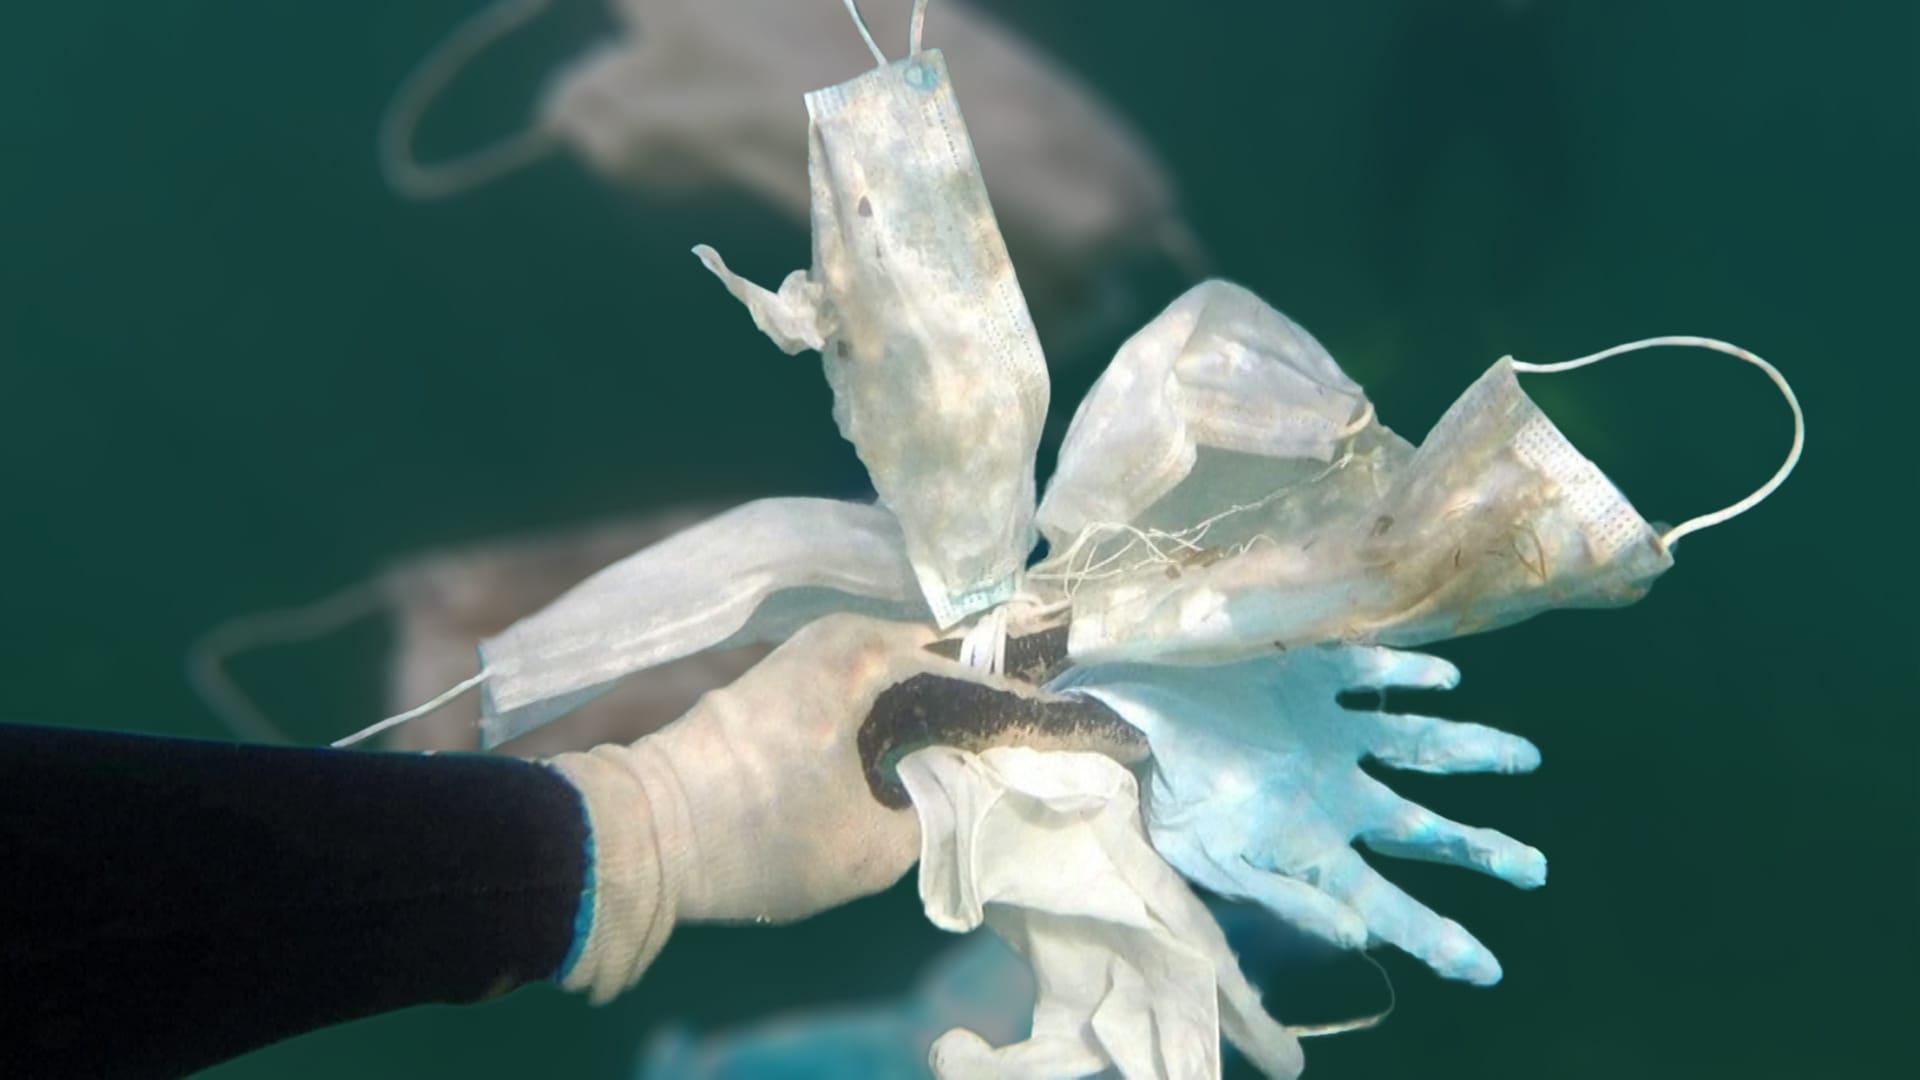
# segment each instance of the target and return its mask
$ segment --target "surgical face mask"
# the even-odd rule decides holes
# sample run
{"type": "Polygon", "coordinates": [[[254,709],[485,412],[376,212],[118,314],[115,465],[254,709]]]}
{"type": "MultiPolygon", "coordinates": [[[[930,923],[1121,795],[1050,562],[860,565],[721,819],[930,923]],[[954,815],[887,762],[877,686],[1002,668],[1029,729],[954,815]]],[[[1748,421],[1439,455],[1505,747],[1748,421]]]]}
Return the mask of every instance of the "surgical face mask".
{"type": "Polygon", "coordinates": [[[866,465],[882,501],[897,517],[927,605],[942,628],[1011,598],[1033,542],[1034,456],[1049,399],[1044,357],[986,192],[940,51],[919,49],[917,18],[908,58],[892,63],[873,45],[880,67],[844,83],[808,94],[814,259],[811,272],[794,271],[775,294],[733,274],[710,247],[695,251],[784,351],[819,350],[834,394],[834,419],[866,465]]]}
{"type": "Polygon", "coordinates": [[[1328,499],[1316,487],[1337,483],[1343,465],[1275,498],[1276,505],[1314,505],[1317,515],[1250,536],[1238,546],[1168,565],[1164,574],[1136,573],[1078,591],[1074,597],[1070,652],[1080,662],[1151,658],[1167,662],[1210,662],[1322,641],[1413,645],[1507,626],[1553,608],[1617,606],[1637,600],[1673,562],[1673,546],[1681,537],[1744,512],[1772,492],[1798,462],[1804,423],[1791,390],[1772,365],[1745,351],[1707,338],[1669,337],[1637,342],[1567,363],[1536,365],[1500,360],[1453,405],[1417,451],[1408,456],[1385,445],[1368,466],[1368,484],[1336,487],[1328,499]],[[1654,345],[1689,345],[1729,353],[1760,367],[1780,387],[1792,410],[1795,427],[1789,458],[1761,489],[1733,506],[1660,532],[1646,522],[1597,466],[1580,454],[1518,386],[1516,372],[1559,372],[1654,345]]]}
{"type": "MultiPolygon", "coordinates": [[[[601,569],[717,515],[721,506],[681,508],[520,541],[483,543],[408,560],[383,575],[384,590],[391,599],[393,638],[386,680],[386,713],[398,713],[476,674],[479,663],[475,645],[540,610],[601,569]]],[[[767,646],[746,645],[731,649],[708,651],[671,661],[623,683],[578,710],[500,748],[519,757],[543,757],[609,742],[628,743],[677,719],[709,691],[731,683],[766,655],[767,646]]],[[[478,749],[479,703],[470,696],[392,732],[386,744],[391,749],[457,751],[478,749]]]]}
{"type": "MultiPolygon", "coordinates": [[[[539,100],[531,129],[450,160],[426,164],[413,156],[415,133],[435,101],[477,56],[549,9],[551,0],[497,0],[452,33],[402,84],[381,124],[381,167],[392,189],[413,198],[438,200],[484,185],[557,152],[570,151],[613,187],[652,197],[677,197],[717,188],[741,189],[803,220],[811,191],[801,166],[809,151],[794,102],[805,92],[839,81],[865,63],[861,40],[827,3],[792,0],[614,0],[622,32],[557,73],[539,100]]],[[[1207,259],[1180,216],[1166,170],[1133,130],[1072,73],[984,14],[960,3],[945,3],[932,22],[967,84],[969,107],[980,121],[979,154],[1025,273],[1063,308],[1102,294],[1097,282],[1114,258],[1156,249],[1195,275],[1207,259]]],[[[905,41],[910,29],[907,3],[872,4],[871,25],[882,40],[905,41]]]]}
{"type": "MultiPolygon", "coordinates": [[[[911,623],[927,619],[896,521],[880,507],[822,499],[774,498],[752,501],[671,536],[594,574],[536,613],[479,643],[481,673],[413,713],[431,712],[460,691],[482,684],[481,744],[486,750],[531,732],[616,688],[628,676],[711,650],[775,644],[828,613],[850,611],[911,623]]],[[[405,712],[381,725],[405,723],[405,712]]]]}
{"type": "Polygon", "coordinates": [[[1075,544],[1080,569],[1113,553],[1129,529],[1174,529],[1205,519],[1217,508],[1319,477],[1338,456],[1351,452],[1354,436],[1376,426],[1364,393],[1305,330],[1241,286],[1213,279],[1190,289],[1126,342],[1076,411],[1036,521],[1053,550],[1050,563],[1075,544]]]}
{"type": "MultiPolygon", "coordinates": [[[[281,744],[292,740],[246,692],[228,667],[233,656],[267,647],[307,642],[383,614],[391,626],[391,647],[386,659],[384,713],[399,713],[473,676],[479,667],[474,644],[533,614],[597,571],[714,516],[719,506],[692,506],[525,537],[481,542],[405,557],[364,580],[310,604],[238,617],[213,628],[194,645],[188,667],[193,688],[234,737],[281,744]]],[[[765,646],[750,645],[702,652],[648,670],[558,721],[502,748],[518,756],[542,757],[608,742],[630,742],[677,719],[705,693],[735,680],[767,653],[765,646]]],[[[480,711],[475,698],[463,698],[392,732],[386,746],[403,750],[463,751],[477,749],[480,711]]]]}

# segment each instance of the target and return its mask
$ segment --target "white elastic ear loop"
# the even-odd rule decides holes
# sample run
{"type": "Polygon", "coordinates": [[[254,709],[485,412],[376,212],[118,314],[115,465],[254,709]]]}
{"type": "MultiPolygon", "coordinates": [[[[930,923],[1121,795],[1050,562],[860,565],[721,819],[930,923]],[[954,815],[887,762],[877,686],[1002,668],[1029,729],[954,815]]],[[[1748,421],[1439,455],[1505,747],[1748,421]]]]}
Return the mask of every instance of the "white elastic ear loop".
{"type": "Polygon", "coordinates": [[[1309,1025],[1285,1025],[1284,1030],[1298,1038],[1326,1036],[1371,1029],[1384,1023],[1397,1008],[1397,991],[1386,968],[1370,954],[1363,951],[1359,955],[1376,969],[1388,991],[1388,1001],[1385,1007],[1379,1012],[1351,1020],[1309,1025]]]}
{"type": "Polygon", "coordinates": [[[1768,481],[1750,495],[1723,509],[1695,517],[1670,528],[1660,538],[1662,545],[1670,548],[1681,538],[1694,532],[1723,523],[1749,510],[1772,494],[1795,468],[1801,456],[1804,443],[1804,416],[1796,395],[1782,374],[1770,363],[1747,350],[1720,340],[1688,335],[1670,335],[1650,338],[1616,346],[1588,356],[1556,363],[1534,364],[1509,360],[1516,371],[1545,374],[1562,372],[1599,362],[1624,353],[1652,347],[1675,346],[1704,348],[1730,355],[1756,366],[1772,380],[1784,397],[1792,413],[1794,430],[1791,446],[1784,462],[1768,481]]]}
{"type": "Polygon", "coordinates": [[[864,42],[875,59],[877,66],[884,67],[890,62],[878,45],[858,8],[856,0],[844,0],[845,6],[864,42]]]}
{"type": "Polygon", "coordinates": [[[438,710],[468,691],[478,686],[490,677],[492,671],[484,669],[475,675],[455,685],[422,705],[385,719],[331,743],[332,748],[348,748],[394,727],[438,710]]]}
{"type": "Polygon", "coordinates": [[[407,197],[422,201],[440,199],[469,190],[544,158],[558,147],[558,140],[547,130],[534,127],[462,156],[430,165],[421,163],[412,155],[412,138],[426,110],[466,63],[518,27],[545,11],[552,0],[500,0],[461,23],[413,69],[402,83],[381,120],[378,142],[380,167],[389,186],[407,197]]]}
{"type": "Polygon", "coordinates": [[[909,37],[909,56],[917,56],[922,50],[922,45],[925,16],[928,0],[914,0],[910,22],[909,37]]]}

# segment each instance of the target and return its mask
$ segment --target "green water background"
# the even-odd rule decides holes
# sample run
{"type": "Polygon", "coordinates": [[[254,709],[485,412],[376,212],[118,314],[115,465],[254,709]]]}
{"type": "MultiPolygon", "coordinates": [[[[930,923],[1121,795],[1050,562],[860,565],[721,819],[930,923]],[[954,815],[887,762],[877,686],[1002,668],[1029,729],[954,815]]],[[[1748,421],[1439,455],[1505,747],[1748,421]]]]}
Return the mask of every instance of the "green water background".
{"type": "MultiPolygon", "coordinates": [[[[1097,85],[1165,157],[1220,268],[1309,326],[1370,392],[1389,423],[1415,438],[1499,354],[1552,361],[1657,332],[1721,335],[1770,356],[1794,379],[1812,423],[1807,461],[1778,497],[1736,524],[1690,539],[1650,598],[1627,611],[1565,613],[1439,649],[1465,668],[1465,684],[1436,707],[1528,735],[1547,757],[1537,777],[1399,783],[1444,813],[1509,830],[1548,852],[1552,882],[1533,895],[1430,866],[1395,867],[1394,878],[1473,929],[1504,959],[1507,979],[1492,991],[1447,985],[1391,954],[1401,1009],[1383,1030],[1310,1044],[1313,1077],[1920,1076],[1913,1044],[1919,875],[1912,502],[1920,121],[1920,4],[1543,0],[1510,17],[1476,1],[986,4],[1097,85]]],[[[148,2],[11,4],[0,18],[0,445],[6,634],[0,718],[215,736],[219,728],[186,689],[180,660],[191,637],[222,616],[318,596],[403,552],[686,500],[842,489],[858,467],[833,430],[817,364],[774,352],[685,251],[707,240],[765,281],[806,258],[805,232],[761,206],[721,196],[673,206],[636,202],[557,162],[451,203],[421,207],[390,197],[373,166],[373,124],[399,77],[471,3],[148,2]]],[[[299,1038],[217,1071],[220,1077],[626,1075],[639,1040],[663,1018],[713,1025],[900,990],[939,937],[918,919],[910,886],[794,929],[682,931],[640,989],[605,1010],[542,988],[477,1008],[424,1008],[299,1038]]],[[[1773,469],[1789,432],[1766,381],[1714,355],[1663,352],[1528,387],[1650,517],[1672,520],[1737,499],[1773,469]]],[[[317,741],[377,715],[383,637],[375,628],[256,663],[248,677],[291,726],[317,741]]],[[[518,119],[543,74],[605,29],[605,14],[583,0],[563,4],[457,96],[432,137],[449,146],[518,119]]],[[[1124,326],[1055,361],[1053,443],[1124,326]]],[[[1148,295],[1135,326],[1175,292],[1148,295]]]]}

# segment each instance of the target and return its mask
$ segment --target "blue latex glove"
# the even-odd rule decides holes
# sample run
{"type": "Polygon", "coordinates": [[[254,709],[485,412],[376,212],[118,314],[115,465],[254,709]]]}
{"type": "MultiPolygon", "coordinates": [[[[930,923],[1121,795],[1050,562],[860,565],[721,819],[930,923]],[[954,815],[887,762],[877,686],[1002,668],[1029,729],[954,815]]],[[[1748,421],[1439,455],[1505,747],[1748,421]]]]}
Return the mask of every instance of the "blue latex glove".
{"type": "Polygon", "coordinates": [[[1091,694],[1145,733],[1154,752],[1142,799],[1146,825],[1156,849],[1188,879],[1226,896],[1258,902],[1303,930],[1349,947],[1384,940],[1419,958],[1443,976],[1483,984],[1498,982],[1502,970],[1491,952],[1456,922],[1436,914],[1375,872],[1351,846],[1356,838],[1381,854],[1471,867],[1527,889],[1544,884],[1547,864],[1541,852],[1496,831],[1457,824],[1399,796],[1358,767],[1366,756],[1393,767],[1433,773],[1531,771],[1539,765],[1540,753],[1528,740],[1480,725],[1344,708],[1335,699],[1343,691],[1395,688],[1446,689],[1458,684],[1459,670],[1442,659],[1392,649],[1335,644],[1290,650],[1235,664],[1206,667],[1118,664],[1072,669],[1049,687],[1091,694]]]}

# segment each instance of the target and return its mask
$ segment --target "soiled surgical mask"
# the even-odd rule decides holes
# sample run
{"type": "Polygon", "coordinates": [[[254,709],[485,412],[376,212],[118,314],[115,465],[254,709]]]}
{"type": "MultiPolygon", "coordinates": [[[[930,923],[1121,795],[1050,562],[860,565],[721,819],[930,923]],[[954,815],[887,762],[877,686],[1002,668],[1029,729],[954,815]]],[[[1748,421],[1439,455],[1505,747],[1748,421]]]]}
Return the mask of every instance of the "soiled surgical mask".
{"type": "Polygon", "coordinates": [[[883,503],[897,518],[927,605],[942,628],[1010,599],[1033,543],[1034,457],[1048,403],[1048,380],[1042,350],[1004,245],[940,51],[921,49],[915,35],[907,59],[889,63],[875,45],[880,66],[847,82],[807,94],[814,258],[812,270],[792,272],[775,293],[732,274],[711,248],[695,249],[704,263],[748,309],[757,325],[785,351],[819,350],[834,394],[834,419],[867,468],[883,503]]]}
{"type": "Polygon", "coordinates": [[[1327,641],[1415,645],[1507,626],[1554,608],[1615,606],[1636,601],[1671,564],[1679,538],[1742,513],[1770,494],[1796,465],[1804,441],[1803,419],[1790,387],[1772,366],[1745,350],[1706,338],[1664,336],[1559,364],[1531,365],[1503,358],[1461,396],[1416,451],[1384,429],[1346,388],[1304,384],[1248,393],[1318,434],[1319,441],[1299,449],[1205,456],[1193,452],[1195,425],[1145,438],[1107,426],[1093,428],[1082,446],[1070,435],[1063,463],[1120,452],[1142,461],[1174,460],[1176,491],[1132,520],[1089,520],[1098,512],[1129,513],[1127,506],[1097,506],[1078,493],[1079,474],[1063,470],[1040,513],[1058,550],[1031,577],[1054,584],[1072,598],[1071,655],[1083,664],[1137,659],[1201,664],[1327,641]],[[1660,532],[1647,522],[1599,468],[1579,453],[1518,385],[1518,372],[1551,373],[1662,344],[1726,352],[1759,367],[1777,384],[1793,412],[1794,433],[1787,459],[1764,486],[1735,505],[1660,532]],[[1329,398],[1356,413],[1344,428],[1333,429],[1334,415],[1314,410],[1329,398]]]}
{"type": "MultiPolygon", "coordinates": [[[[425,164],[413,156],[415,132],[436,100],[477,56],[547,10],[552,0],[500,0],[475,14],[420,64],[398,91],[382,123],[379,156],[390,186],[412,198],[443,198],[480,186],[559,151],[570,151],[613,186],[655,197],[681,195],[720,187],[747,191],[799,219],[808,215],[810,191],[802,167],[808,149],[793,103],[804,93],[842,79],[865,61],[861,39],[820,0],[614,0],[620,33],[559,71],[539,99],[532,128],[451,160],[425,164]]],[[[1050,308],[1085,303],[1117,258],[1157,250],[1196,275],[1206,259],[1179,213],[1168,173],[1135,132],[1075,75],[987,15],[961,2],[942,3],[929,23],[967,86],[969,109],[980,122],[978,152],[1025,275],[1040,283],[1050,308]]],[[[868,4],[872,31],[884,42],[904,42],[910,33],[907,3],[868,4]]]]}
{"type": "MultiPolygon", "coordinates": [[[[1087,568],[1118,555],[1137,530],[1179,529],[1209,516],[1222,507],[1323,478],[1329,465],[1352,452],[1356,436],[1380,432],[1363,392],[1309,333],[1249,291],[1226,281],[1211,280],[1192,287],[1126,342],[1076,410],[1036,522],[1052,548],[1049,560],[1058,569],[1074,568],[1076,584],[1105,579],[1087,568]]],[[[1116,573],[1134,564],[1121,555],[1108,564],[1116,573]]],[[[1213,543],[1244,520],[1225,521],[1213,543]]]]}

